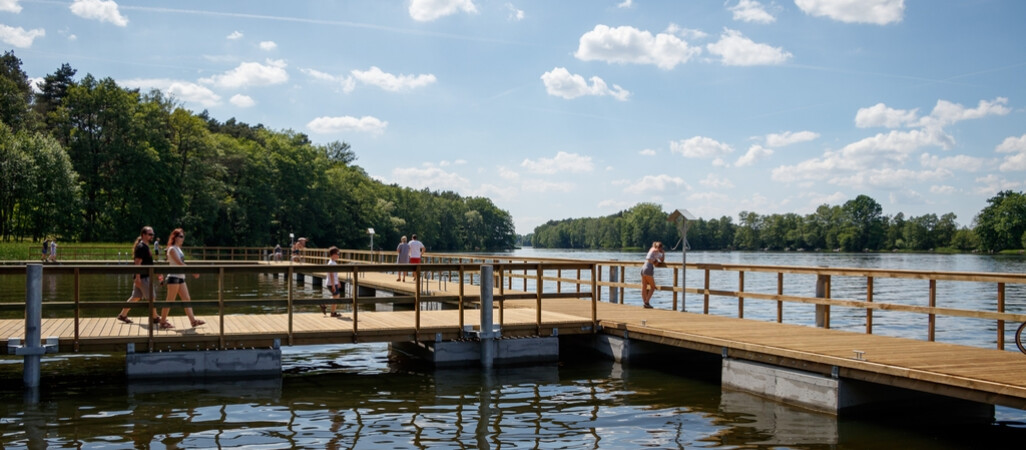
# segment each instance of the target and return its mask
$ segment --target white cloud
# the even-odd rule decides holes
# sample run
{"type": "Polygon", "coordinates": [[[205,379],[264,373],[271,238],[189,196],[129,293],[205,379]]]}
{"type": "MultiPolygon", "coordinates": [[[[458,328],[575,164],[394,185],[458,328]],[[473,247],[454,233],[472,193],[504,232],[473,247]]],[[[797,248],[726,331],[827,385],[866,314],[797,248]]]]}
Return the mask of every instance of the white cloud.
{"type": "Polygon", "coordinates": [[[691,58],[701,53],[701,48],[691,47],[684,41],[672,34],[660,33],[654,36],[649,31],[642,31],[629,26],[623,26],[615,28],[600,24],[590,31],[581,36],[575,57],[584,61],[604,61],[610,63],[652,64],[667,70],[686,62],[691,58]]]}
{"type": "Polygon", "coordinates": [[[40,87],[46,80],[42,77],[29,77],[28,82],[30,87],[34,93],[38,94],[42,92],[40,87]]]}
{"type": "Polygon", "coordinates": [[[958,192],[957,188],[949,185],[934,185],[929,187],[930,192],[934,194],[947,195],[954,194],[958,192]]]}
{"type": "Polygon", "coordinates": [[[654,156],[658,153],[655,150],[651,149],[644,149],[640,151],[639,150],[639,154],[645,156],[654,156]]]}
{"type": "Polygon", "coordinates": [[[975,172],[981,170],[987,162],[982,158],[973,157],[966,155],[958,155],[947,157],[940,157],[927,153],[923,153],[920,157],[920,163],[923,167],[937,169],[943,169],[953,171],[960,171],[975,172]]]}
{"type": "Polygon", "coordinates": [[[871,107],[859,109],[856,115],[855,122],[857,127],[862,128],[877,127],[896,128],[909,125],[916,122],[918,109],[908,110],[892,109],[881,102],[871,107]]]}
{"type": "Polygon", "coordinates": [[[1002,143],[996,147],[996,151],[1000,153],[1011,153],[1011,155],[1005,157],[1000,166],[1001,172],[1014,171],[1026,171],[1026,134],[1019,137],[1008,137],[1002,143]]]}
{"type": "Polygon", "coordinates": [[[394,92],[419,88],[432,84],[436,81],[436,77],[431,74],[409,75],[395,75],[384,72],[376,66],[372,66],[368,71],[351,70],[352,77],[365,84],[376,86],[387,91],[394,92]]]}
{"type": "Polygon", "coordinates": [[[765,24],[775,22],[775,17],[768,13],[760,2],[753,0],[740,0],[737,5],[728,8],[733,14],[733,19],[739,21],[761,23],[765,24]]]}
{"type": "Polygon", "coordinates": [[[169,79],[130,79],[119,82],[123,86],[142,90],[157,89],[180,100],[189,103],[195,103],[207,107],[218,106],[221,102],[221,97],[206,87],[195,83],[184,81],[169,79]]]}
{"type": "Polygon", "coordinates": [[[247,108],[251,107],[255,105],[255,101],[249,96],[240,94],[236,94],[231,97],[229,101],[231,104],[241,108],[247,108]]]}
{"type": "Polygon", "coordinates": [[[301,69],[302,72],[316,79],[339,84],[343,93],[351,93],[355,88],[355,79],[351,76],[338,76],[318,71],[314,69],[301,69]]]}
{"type": "Polygon", "coordinates": [[[683,178],[663,174],[661,175],[648,175],[625,188],[624,192],[637,195],[652,192],[664,192],[678,190],[682,188],[687,191],[689,187],[683,178]]]}
{"type": "Polygon", "coordinates": [[[526,180],[522,185],[522,190],[526,192],[545,193],[552,192],[565,193],[573,191],[576,186],[570,182],[555,182],[535,179],[533,180],[526,180]]]}
{"type": "Polygon", "coordinates": [[[688,158],[699,158],[704,159],[717,158],[733,152],[733,148],[728,145],[703,136],[698,136],[688,139],[674,142],[670,141],[670,148],[672,153],[679,153],[688,158]]]}
{"type": "Polygon", "coordinates": [[[449,190],[457,192],[465,192],[470,188],[470,184],[469,180],[453,172],[448,172],[430,163],[426,163],[421,167],[401,167],[393,169],[392,176],[396,183],[418,189],[449,190]]]}
{"type": "Polygon", "coordinates": [[[21,13],[22,8],[19,4],[19,0],[0,0],[0,11],[16,13],[21,13]]]}
{"type": "Polygon", "coordinates": [[[701,30],[693,29],[683,28],[674,23],[670,23],[665,32],[671,34],[678,36],[685,39],[700,40],[705,39],[709,35],[701,30]]]}
{"type": "Polygon", "coordinates": [[[916,171],[905,169],[882,168],[860,171],[849,176],[832,178],[829,183],[854,189],[879,188],[887,188],[894,189],[901,188],[912,182],[937,181],[951,177],[951,172],[945,169],[941,169],[922,171],[916,171]]]}
{"type": "Polygon", "coordinates": [[[633,0],[624,0],[616,6],[619,8],[631,8],[633,5],[633,0]]]}
{"type": "Polygon", "coordinates": [[[563,172],[574,173],[582,173],[591,172],[594,168],[591,157],[561,151],[553,158],[540,158],[537,160],[525,159],[520,165],[530,172],[540,174],[554,174],[563,172]]]}
{"type": "Polygon", "coordinates": [[[244,62],[237,67],[223,74],[201,79],[199,81],[206,84],[213,84],[219,87],[232,89],[256,86],[264,86],[284,83],[289,79],[286,69],[286,63],[282,60],[267,60],[265,64],[254,62],[244,62]]]}
{"type": "Polygon", "coordinates": [[[498,169],[500,178],[510,181],[519,181],[520,177],[519,173],[515,171],[505,167],[499,167],[498,169]]]}
{"type": "Polygon", "coordinates": [[[1005,190],[1014,190],[1024,186],[1023,182],[1010,181],[995,174],[992,174],[977,178],[974,180],[979,184],[974,190],[975,194],[989,196],[1005,190]]]}
{"type": "Polygon", "coordinates": [[[795,0],[795,4],[805,13],[813,16],[824,17],[847,23],[864,23],[882,25],[899,22],[903,19],[904,5],[904,0],[795,0]]]}
{"type": "Polygon", "coordinates": [[[730,189],[734,187],[734,185],[729,179],[710,173],[702,180],[699,183],[709,188],[714,189],[730,189]]]}
{"type": "Polygon", "coordinates": [[[424,22],[433,21],[439,18],[461,12],[472,13],[477,13],[477,9],[472,0],[411,0],[409,8],[409,13],[412,18],[417,21],[424,22]]]}
{"type": "Polygon", "coordinates": [[[271,51],[276,49],[277,48],[277,44],[275,42],[271,41],[263,41],[259,43],[259,48],[262,50],[267,51],[271,51]]]}
{"type": "Polygon", "coordinates": [[[45,30],[41,28],[26,31],[23,27],[14,28],[6,25],[0,24],[0,40],[12,46],[19,48],[27,48],[31,46],[36,38],[45,36],[45,30]]]}
{"type": "Polygon", "coordinates": [[[738,167],[748,166],[752,165],[756,162],[767,158],[774,154],[773,150],[757,145],[752,145],[746,153],[746,154],[738,158],[734,165],[738,167]]]}
{"type": "Polygon", "coordinates": [[[991,101],[981,100],[976,108],[966,108],[962,105],[939,99],[930,115],[922,118],[919,123],[919,126],[926,127],[941,127],[956,123],[964,120],[977,119],[992,115],[1006,115],[1012,110],[1006,106],[1008,99],[1003,97],[998,97],[991,101]]]}
{"type": "Polygon", "coordinates": [[[558,67],[540,76],[548,94],[566,99],[572,99],[586,95],[599,96],[609,95],[620,101],[626,101],[631,93],[614,84],[611,90],[601,78],[595,76],[590,79],[591,85],[581,75],[571,74],[566,68],[558,67]]]}
{"type": "Polygon", "coordinates": [[[375,134],[382,134],[389,123],[371,116],[366,116],[359,118],[348,116],[333,117],[323,116],[314,119],[307,124],[307,128],[313,132],[322,134],[348,132],[365,132],[375,134]]]}
{"type": "Polygon", "coordinates": [[[724,65],[733,66],[747,66],[780,64],[789,60],[793,55],[779,47],[773,47],[767,44],[756,43],[743,35],[738,30],[725,29],[721,35],[720,40],[706,46],[710,53],[720,56],[724,65]]]}
{"type": "Polygon", "coordinates": [[[523,10],[518,9],[511,3],[506,3],[506,6],[509,11],[509,20],[515,21],[519,21],[525,19],[525,14],[523,10]]]}
{"type": "Polygon", "coordinates": [[[244,36],[242,32],[236,30],[229,34],[226,38],[229,40],[236,40],[240,39],[244,36]]]}
{"type": "Polygon", "coordinates": [[[125,27],[128,23],[128,19],[119,13],[118,4],[112,0],[74,0],[70,7],[71,12],[76,15],[86,19],[97,20],[101,22],[108,22],[121,27],[125,27]]]}
{"type": "Polygon", "coordinates": [[[788,131],[783,133],[773,133],[765,135],[765,142],[767,146],[774,148],[782,147],[798,143],[811,141],[819,138],[820,134],[810,131],[792,132],[788,131]]]}

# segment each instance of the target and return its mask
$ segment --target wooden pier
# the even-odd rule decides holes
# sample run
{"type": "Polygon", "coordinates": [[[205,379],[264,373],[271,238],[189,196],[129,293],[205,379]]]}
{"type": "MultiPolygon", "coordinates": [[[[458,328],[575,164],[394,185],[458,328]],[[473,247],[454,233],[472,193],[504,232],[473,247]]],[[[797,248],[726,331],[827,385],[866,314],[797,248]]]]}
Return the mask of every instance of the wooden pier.
{"type": "MultiPolygon", "coordinates": [[[[599,281],[597,262],[524,262],[480,261],[422,265],[423,284],[396,282],[394,271],[401,266],[363,263],[333,266],[352,287],[350,296],[339,300],[345,307],[340,318],[325,317],[315,307],[325,299],[295,299],[278,299],[286,311],[263,314],[224,314],[232,299],[194,301],[193,305],[219,306],[219,314],[198,316],[208,323],[192,329],[184,317],[172,317],[174,329],[164,330],[147,325],[139,314],[134,324],[119,323],[112,315],[84,317],[77,301],[74,317],[43,319],[42,337],[58,337],[60,352],[121,350],[130,344],[153,351],[266,347],[277,341],[284,345],[372,342],[442,341],[466,338],[468,331],[478,328],[478,311],[473,309],[481,293],[471,281],[481,263],[496,263],[495,316],[503,337],[607,335],[824,375],[831,378],[863,381],[995,405],[1026,409],[1026,355],[1009,351],[870,334],[756,320],[644,308],[600,301],[600,289],[632,289],[632,284],[599,281]],[[371,311],[372,306],[383,303],[406,304],[410,310],[371,311]],[[392,292],[394,297],[373,297],[360,294],[359,286],[392,292]],[[453,309],[423,310],[424,302],[452,301],[453,309]],[[543,289],[544,282],[573,284],[572,288],[543,289]],[[526,289],[512,289],[514,279],[523,278],[526,289]],[[568,278],[564,271],[578,273],[568,278]]],[[[933,315],[967,316],[1004,322],[1023,319],[1022,315],[1003,312],[1005,285],[1026,283],[1020,274],[903,274],[898,275],[931,280],[931,293],[937,279],[995,282],[1000,311],[966,311],[949,308],[896,306],[900,309],[930,315],[929,326],[934,327],[933,315]]],[[[777,301],[865,308],[869,315],[873,309],[890,309],[890,304],[855,300],[789,296],[745,292],[742,285],[738,290],[687,288],[689,292],[777,301]]],[[[188,267],[189,272],[224,274],[226,270],[286,274],[290,283],[296,271],[312,277],[325,271],[325,265],[196,265],[188,267]]],[[[144,269],[127,266],[113,267],[87,266],[46,269],[75,274],[113,271],[127,275],[144,269]]],[[[0,336],[23,336],[24,320],[0,319],[0,336]]],[[[776,267],[779,273],[811,272],[842,273],[842,269],[776,267]]],[[[120,308],[124,302],[94,302],[89,308],[120,308]]],[[[878,272],[859,269],[856,276],[880,277],[878,272]]],[[[12,276],[13,268],[2,268],[0,276],[12,276]]],[[[140,302],[135,308],[140,314],[147,308],[140,302]]],[[[747,266],[736,270],[771,270],[747,266]]],[[[7,342],[0,342],[0,351],[7,352],[7,342]]]]}

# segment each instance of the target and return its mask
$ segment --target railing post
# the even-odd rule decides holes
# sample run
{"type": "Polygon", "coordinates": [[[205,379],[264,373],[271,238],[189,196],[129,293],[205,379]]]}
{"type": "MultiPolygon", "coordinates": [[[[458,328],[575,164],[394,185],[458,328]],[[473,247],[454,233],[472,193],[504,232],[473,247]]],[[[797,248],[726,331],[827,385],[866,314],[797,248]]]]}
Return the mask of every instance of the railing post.
{"type": "Polygon", "coordinates": [[[218,336],[219,344],[219,349],[226,349],[225,328],[224,283],[224,278],[225,272],[224,267],[218,267],[218,306],[219,338],[218,336]]]}
{"type": "Polygon", "coordinates": [[[616,266],[609,266],[609,279],[611,284],[609,288],[609,302],[615,304],[620,303],[618,295],[618,286],[614,285],[619,282],[618,269],[616,266]]]}
{"type": "Polygon", "coordinates": [[[744,271],[739,271],[738,273],[739,277],[738,282],[738,290],[739,294],[738,299],[738,318],[744,318],[744,298],[743,294],[744,290],[744,271]]]}
{"type": "MultiPolygon", "coordinates": [[[[867,303],[873,303],[874,277],[870,276],[867,279],[867,294],[866,299],[867,303]]],[[[872,334],[873,318],[873,309],[866,307],[866,334],[872,334]]]]}
{"type": "Polygon", "coordinates": [[[493,312],[493,280],[492,275],[493,267],[490,265],[482,265],[480,269],[481,273],[480,302],[481,300],[480,323],[480,341],[481,363],[482,367],[487,370],[491,369],[493,365],[494,355],[493,312]]]}
{"type": "Polygon", "coordinates": [[[710,269],[706,268],[704,272],[704,284],[703,307],[703,314],[709,314],[710,288],[710,269]]]}
{"type": "MultiPolygon", "coordinates": [[[[817,275],[816,290],[816,298],[830,298],[830,275],[822,274],[817,275]]],[[[816,326],[829,329],[829,305],[816,304],[816,326]]]]}
{"type": "MultiPolygon", "coordinates": [[[[928,316],[928,341],[932,342],[935,341],[936,314],[932,312],[928,316]]],[[[931,309],[936,307],[936,291],[937,279],[929,279],[929,306],[931,309]]]]}
{"type": "Polygon", "coordinates": [[[543,279],[543,271],[542,264],[539,263],[536,268],[537,279],[536,284],[536,304],[537,308],[536,313],[536,335],[541,336],[542,312],[543,279]]]}
{"type": "MultiPolygon", "coordinates": [[[[998,289],[997,296],[997,312],[1001,313],[1005,313],[1005,283],[998,283],[997,288],[998,289]]],[[[1004,340],[1005,320],[997,320],[997,348],[1000,350],[1004,350],[1005,345],[1004,340]]]]}
{"type": "Polygon", "coordinates": [[[678,293],[677,289],[679,281],[679,274],[676,268],[672,268],[673,276],[673,285],[672,283],[673,291],[672,289],[673,295],[672,310],[676,311],[678,303],[678,293]]]}
{"type": "MultiPolygon", "coordinates": [[[[784,291],[784,282],[783,278],[784,276],[783,272],[777,272],[777,295],[783,296],[784,291]]],[[[777,323],[782,323],[783,313],[783,301],[777,300],[777,323]]]]}

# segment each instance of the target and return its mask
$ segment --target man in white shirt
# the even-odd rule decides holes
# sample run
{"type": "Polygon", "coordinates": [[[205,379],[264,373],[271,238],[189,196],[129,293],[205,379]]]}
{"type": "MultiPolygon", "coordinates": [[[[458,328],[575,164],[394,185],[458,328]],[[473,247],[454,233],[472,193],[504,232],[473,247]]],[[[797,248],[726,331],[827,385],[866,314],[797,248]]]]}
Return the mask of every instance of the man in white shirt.
{"type": "MultiPolygon", "coordinates": [[[[408,244],[409,248],[410,264],[419,264],[422,256],[426,249],[424,245],[418,240],[418,236],[416,234],[412,234],[412,240],[408,244]]],[[[416,280],[416,274],[415,277],[416,280]]]]}

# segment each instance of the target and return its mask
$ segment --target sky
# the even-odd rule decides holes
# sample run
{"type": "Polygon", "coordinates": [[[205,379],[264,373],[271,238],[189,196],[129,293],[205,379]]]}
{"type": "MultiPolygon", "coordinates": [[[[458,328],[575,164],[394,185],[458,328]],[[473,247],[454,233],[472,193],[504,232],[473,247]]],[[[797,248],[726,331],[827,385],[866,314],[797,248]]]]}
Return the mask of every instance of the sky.
{"type": "Polygon", "coordinates": [[[607,216],[646,201],[709,220],[748,211],[760,214],[811,213],[821,204],[840,205],[864,193],[881,204],[885,216],[955,213],[959,224],[967,227],[992,196],[1003,190],[1024,191],[1026,173],[1026,2],[1019,0],[484,0],[220,1],[0,0],[0,49],[14,51],[30,78],[40,79],[67,63],[82,76],[109,77],[125,88],[159,89],[193,112],[207,110],[212,117],[307,134],[314,143],[347,142],[368,174],[388,184],[486,197],[512,215],[518,233],[525,234],[549,220],[607,216]]]}

